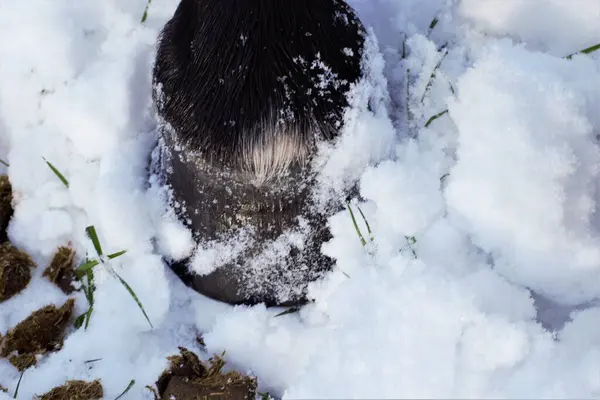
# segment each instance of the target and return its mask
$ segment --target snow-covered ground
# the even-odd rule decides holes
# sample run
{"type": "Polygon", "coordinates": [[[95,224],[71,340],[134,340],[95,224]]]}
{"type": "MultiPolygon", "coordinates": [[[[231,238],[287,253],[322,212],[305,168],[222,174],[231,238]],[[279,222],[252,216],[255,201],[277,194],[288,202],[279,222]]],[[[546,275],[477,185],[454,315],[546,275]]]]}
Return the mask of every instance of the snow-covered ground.
{"type": "MultiPolygon", "coordinates": [[[[600,0],[350,0],[377,38],[381,56],[372,53],[373,81],[364,87],[383,101],[373,114],[360,109],[338,152],[327,166],[331,175],[348,170],[361,175],[361,192],[367,202],[361,206],[373,230],[374,241],[363,248],[346,211],[329,220],[335,237],[322,250],[337,259],[337,269],[310,289],[315,302],[298,313],[275,317],[279,311],[262,307],[232,307],[208,300],[188,289],[163,265],[160,254],[186,255],[192,246],[187,235],[162,209],[162,192],[146,187],[145,170],[155,137],[151,98],[150,74],[156,36],[175,8],[178,0],[153,0],[146,23],[139,23],[147,0],[0,0],[0,154],[13,185],[15,213],[9,229],[10,240],[31,254],[40,266],[27,290],[0,305],[0,334],[47,303],[63,304],[66,296],[40,276],[57,246],[71,242],[80,255],[94,252],[84,227],[95,225],[106,252],[129,251],[111,263],[136,291],[155,328],[151,329],[129,294],[111,275],[98,266],[95,310],[89,328],[70,333],[61,352],[51,354],[23,375],[18,398],[28,399],[70,379],[101,379],[107,399],[116,397],[133,378],[137,382],[124,399],[152,398],[145,385],[152,384],[180,345],[197,351],[196,332],[203,332],[209,354],[225,351],[229,365],[258,375],[261,390],[286,398],[449,398],[600,398],[600,217],[595,213],[600,200],[600,51],[566,60],[564,56],[600,42],[600,0]],[[363,167],[382,139],[395,138],[393,154],[378,166],[363,167]],[[68,190],[45,164],[44,157],[59,169],[71,183],[68,190]],[[439,21],[429,34],[427,29],[434,18],[439,21]],[[427,125],[430,117],[449,110],[427,125]],[[433,81],[430,76],[443,57],[433,81]]],[[[14,391],[19,374],[6,360],[0,360],[0,384],[14,391]]],[[[77,315],[86,310],[86,299],[79,293],[77,315]]]]}

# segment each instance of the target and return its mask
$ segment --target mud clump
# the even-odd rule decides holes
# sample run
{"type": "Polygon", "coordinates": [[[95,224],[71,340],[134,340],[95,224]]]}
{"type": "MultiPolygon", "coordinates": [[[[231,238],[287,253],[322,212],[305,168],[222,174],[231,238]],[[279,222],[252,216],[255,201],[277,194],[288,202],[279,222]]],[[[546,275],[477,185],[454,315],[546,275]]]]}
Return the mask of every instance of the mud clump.
{"type": "Polygon", "coordinates": [[[66,294],[70,294],[77,289],[72,285],[76,277],[74,268],[75,252],[71,248],[65,247],[59,247],[50,264],[46,269],[42,275],[46,277],[57,286],[66,294]]]}
{"type": "Polygon", "coordinates": [[[12,198],[12,188],[7,175],[1,175],[0,178],[0,243],[7,242],[7,229],[11,218],[13,214],[13,210],[11,202],[12,198]]]}
{"type": "Polygon", "coordinates": [[[215,356],[209,360],[208,365],[202,363],[196,355],[187,349],[180,347],[180,355],[169,357],[170,365],[168,369],[163,372],[156,383],[159,399],[164,400],[193,400],[208,399],[247,400],[254,399],[256,395],[257,379],[234,371],[226,373],[222,372],[225,362],[221,357],[215,356]]]}
{"type": "Polygon", "coordinates": [[[0,244],[0,302],[5,301],[9,299],[23,290],[31,280],[31,268],[37,267],[29,255],[7,242],[0,244]]]}
{"type": "Polygon", "coordinates": [[[49,305],[36,311],[18,324],[14,328],[10,329],[0,344],[0,356],[5,357],[9,357],[9,361],[17,368],[21,371],[30,366],[35,365],[37,360],[36,355],[58,350],[62,348],[65,331],[72,314],[74,306],[74,299],[69,299],[59,308],[53,305],[49,305]]]}
{"type": "Polygon", "coordinates": [[[91,400],[102,399],[104,395],[102,387],[99,380],[96,380],[92,382],[88,382],[79,380],[67,381],[64,385],[54,388],[49,392],[35,398],[39,400],[91,400]]]}

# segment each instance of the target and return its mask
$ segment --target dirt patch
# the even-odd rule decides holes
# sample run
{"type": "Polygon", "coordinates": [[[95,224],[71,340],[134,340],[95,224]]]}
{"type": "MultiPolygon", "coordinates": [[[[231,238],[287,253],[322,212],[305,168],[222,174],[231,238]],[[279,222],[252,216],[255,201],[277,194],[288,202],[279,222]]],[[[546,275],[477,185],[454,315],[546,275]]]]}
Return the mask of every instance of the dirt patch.
{"type": "Polygon", "coordinates": [[[66,294],[70,294],[77,289],[72,285],[76,277],[74,264],[75,258],[75,254],[74,250],[68,247],[59,247],[50,264],[42,274],[62,290],[66,294]]]}
{"type": "Polygon", "coordinates": [[[7,229],[11,218],[13,214],[13,210],[11,202],[12,198],[12,189],[7,175],[1,175],[0,178],[0,243],[7,241],[7,229]]]}
{"type": "Polygon", "coordinates": [[[62,347],[65,330],[68,324],[72,314],[74,306],[74,299],[69,299],[59,308],[53,305],[49,305],[33,313],[10,330],[3,339],[0,345],[0,356],[5,357],[9,357],[9,361],[21,371],[37,362],[36,355],[58,350],[62,347]]]}
{"type": "Polygon", "coordinates": [[[64,385],[54,388],[50,392],[35,398],[39,400],[92,400],[101,399],[104,395],[102,387],[99,380],[89,382],[78,380],[72,380],[66,382],[64,385]]]}
{"type": "Polygon", "coordinates": [[[174,399],[179,400],[190,400],[211,399],[244,400],[254,399],[256,395],[257,379],[234,371],[225,373],[222,370],[226,362],[220,357],[215,355],[207,364],[202,363],[196,355],[187,349],[180,347],[180,355],[169,357],[170,365],[168,369],[163,372],[156,383],[159,399],[164,400],[174,399]]]}
{"type": "Polygon", "coordinates": [[[25,288],[31,279],[31,269],[37,266],[30,257],[24,252],[7,242],[0,244],[0,302],[5,301],[17,294],[25,288]]]}

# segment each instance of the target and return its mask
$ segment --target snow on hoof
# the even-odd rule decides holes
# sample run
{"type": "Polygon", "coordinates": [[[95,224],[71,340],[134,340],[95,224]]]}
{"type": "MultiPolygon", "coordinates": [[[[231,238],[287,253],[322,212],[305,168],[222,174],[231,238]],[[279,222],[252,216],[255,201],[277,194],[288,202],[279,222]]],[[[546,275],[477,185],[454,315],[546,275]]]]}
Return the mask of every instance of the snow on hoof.
{"type": "Polygon", "coordinates": [[[212,298],[233,304],[265,303],[269,306],[299,304],[306,301],[307,284],[324,276],[334,262],[320,252],[321,245],[330,238],[325,219],[339,209],[341,202],[336,198],[316,208],[313,195],[319,170],[317,159],[319,144],[333,142],[342,130],[349,89],[362,77],[361,62],[365,41],[365,30],[352,9],[342,0],[283,1],[279,0],[182,0],[173,17],[161,32],[154,70],[154,98],[160,122],[158,147],[154,154],[153,169],[171,189],[171,204],[180,220],[192,231],[200,249],[213,249],[209,258],[204,251],[171,266],[195,290],[212,298]]]}

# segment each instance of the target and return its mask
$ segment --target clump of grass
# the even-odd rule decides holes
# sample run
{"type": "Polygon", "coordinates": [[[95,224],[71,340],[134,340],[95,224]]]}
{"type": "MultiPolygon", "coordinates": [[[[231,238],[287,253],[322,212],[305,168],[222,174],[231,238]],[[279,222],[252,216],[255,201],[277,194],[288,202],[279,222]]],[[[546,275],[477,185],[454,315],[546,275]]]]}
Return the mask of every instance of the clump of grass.
{"type": "MultiPolygon", "coordinates": [[[[107,264],[94,226],[88,226],[85,231],[93,244],[99,259],[88,260],[75,271],[80,280],[84,275],[87,279],[87,285],[83,284],[83,289],[90,306],[87,312],[81,315],[76,319],[75,326],[80,327],[85,320],[85,328],[88,327],[94,303],[94,297],[93,295],[95,288],[93,281],[93,268],[101,263],[113,276],[119,280],[135,301],[148,322],[151,328],[154,328],[143,306],[138,297],[128,283],[111,267],[107,264]]],[[[127,250],[123,250],[118,252],[106,255],[106,260],[111,260],[125,254],[127,250]]]]}
{"type": "Polygon", "coordinates": [[[31,279],[31,270],[37,266],[28,254],[20,250],[8,242],[0,244],[0,302],[6,301],[22,291],[27,286],[31,279]]]}
{"type": "Polygon", "coordinates": [[[0,356],[5,357],[9,357],[9,361],[19,370],[23,370],[31,366],[36,364],[37,360],[36,356],[44,353],[60,350],[62,346],[66,328],[71,317],[74,306],[74,299],[69,299],[59,308],[52,304],[42,308],[36,311],[8,331],[0,346],[0,356]]]}
{"type": "Polygon", "coordinates": [[[225,353],[211,357],[206,364],[201,362],[196,354],[180,346],[180,354],[168,357],[171,365],[161,374],[156,383],[156,391],[152,390],[157,398],[164,399],[244,399],[255,399],[258,382],[256,378],[234,371],[222,372],[226,362],[222,359],[225,353]]]}
{"type": "Polygon", "coordinates": [[[147,19],[149,7],[151,3],[151,0],[148,0],[142,17],[141,22],[141,23],[145,23],[146,19],[147,19]]]}
{"type": "Polygon", "coordinates": [[[46,277],[57,286],[66,294],[71,294],[75,289],[72,284],[75,277],[74,265],[75,253],[72,248],[63,246],[58,248],[58,249],[49,265],[44,272],[42,276],[46,277]]]}
{"type": "Polygon", "coordinates": [[[9,223],[13,215],[14,211],[12,205],[12,186],[7,175],[0,175],[0,244],[8,240],[7,231],[9,223]]]}
{"type": "Polygon", "coordinates": [[[39,400],[94,400],[103,398],[104,395],[102,386],[99,380],[96,380],[92,382],[88,382],[80,380],[72,380],[67,382],[63,385],[55,388],[49,392],[37,398],[39,400]]]}

